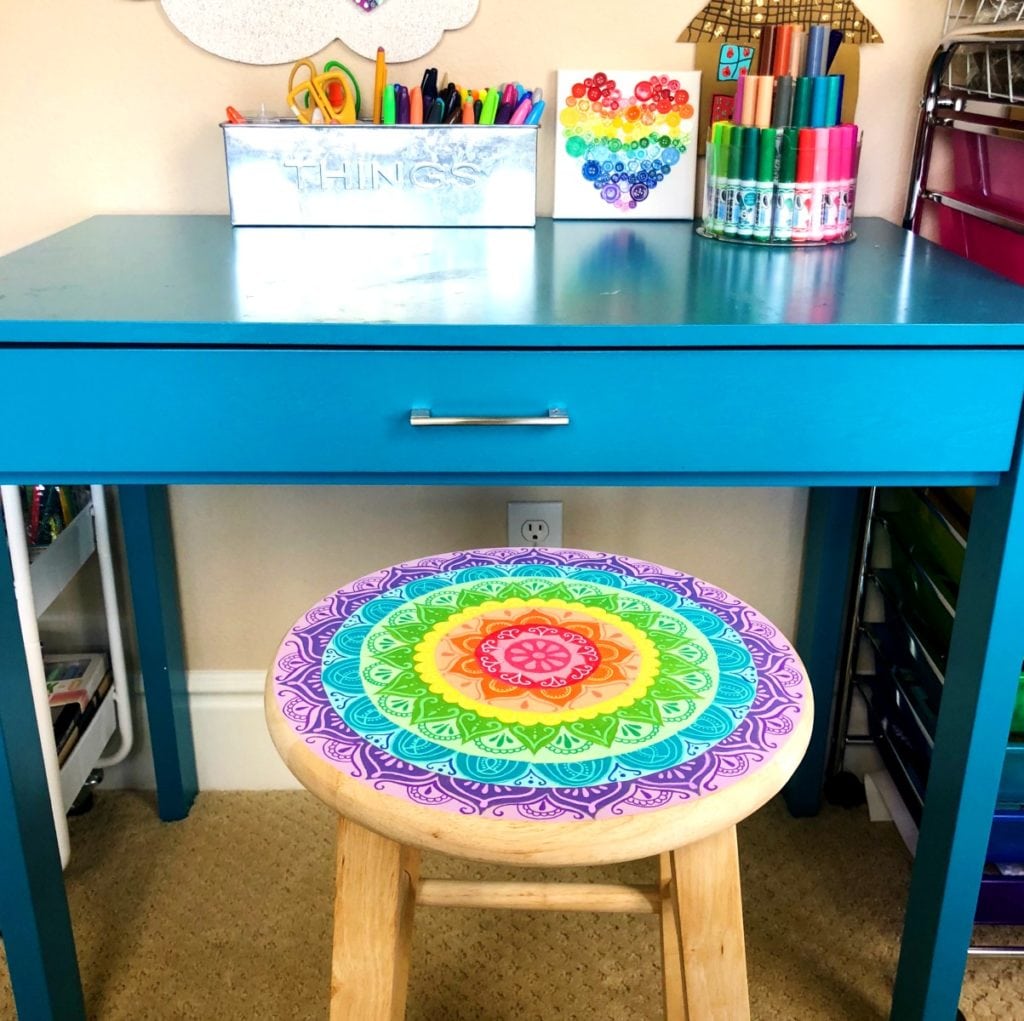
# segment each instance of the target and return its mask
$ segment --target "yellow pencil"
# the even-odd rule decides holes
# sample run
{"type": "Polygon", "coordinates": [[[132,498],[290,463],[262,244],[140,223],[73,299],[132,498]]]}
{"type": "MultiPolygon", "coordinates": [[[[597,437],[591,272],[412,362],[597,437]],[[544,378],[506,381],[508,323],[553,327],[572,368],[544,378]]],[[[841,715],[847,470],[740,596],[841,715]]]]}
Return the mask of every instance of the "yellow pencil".
{"type": "Polygon", "coordinates": [[[386,82],[386,75],[385,52],[381,46],[377,48],[373,114],[373,122],[377,124],[381,123],[383,92],[386,82]]]}

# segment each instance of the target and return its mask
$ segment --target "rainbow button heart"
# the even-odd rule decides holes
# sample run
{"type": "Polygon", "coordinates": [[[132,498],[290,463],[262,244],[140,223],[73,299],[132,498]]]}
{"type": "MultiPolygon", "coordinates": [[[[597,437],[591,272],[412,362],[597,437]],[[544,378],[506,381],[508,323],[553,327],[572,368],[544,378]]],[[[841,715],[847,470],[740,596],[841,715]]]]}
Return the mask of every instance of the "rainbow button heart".
{"type": "Polygon", "coordinates": [[[613,79],[602,71],[573,84],[560,113],[566,152],[579,161],[582,178],[592,183],[602,200],[622,210],[636,209],[669,174],[691,143],[690,125],[695,114],[688,92],[666,75],[654,75],[638,82],[630,95],[625,95],[613,79]]]}

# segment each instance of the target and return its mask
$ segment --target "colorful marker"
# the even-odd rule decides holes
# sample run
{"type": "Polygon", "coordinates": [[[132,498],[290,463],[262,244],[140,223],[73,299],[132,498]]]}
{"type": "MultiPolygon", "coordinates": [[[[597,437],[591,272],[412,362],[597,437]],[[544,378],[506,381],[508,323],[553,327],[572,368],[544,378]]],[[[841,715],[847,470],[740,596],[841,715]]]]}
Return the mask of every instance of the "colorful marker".
{"type": "Polygon", "coordinates": [[[715,173],[715,201],[711,212],[712,220],[710,229],[716,234],[723,234],[729,207],[729,179],[728,174],[730,142],[731,137],[736,128],[731,122],[722,122],[721,131],[718,141],[714,148],[713,169],[715,173]]]}
{"type": "Polygon", "coordinates": [[[779,25],[776,36],[773,68],[770,73],[777,77],[789,76],[790,72],[791,51],[794,26],[790,24],[779,25]]]}
{"type": "Polygon", "coordinates": [[[493,125],[495,122],[495,117],[498,110],[499,92],[495,87],[488,90],[479,121],[483,125],[493,125]]]}
{"type": "Polygon", "coordinates": [[[812,79],[805,76],[796,79],[792,118],[792,126],[799,128],[809,127],[811,123],[811,101],[812,79]]]}
{"type": "Polygon", "coordinates": [[[792,35],[788,76],[796,79],[804,75],[804,70],[806,58],[806,48],[807,34],[800,27],[795,27],[792,35]]]}
{"type": "Polygon", "coordinates": [[[759,128],[766,128],[771,126],[775,79],[770,75],[759,76],[755,110],[755,126],[759,128]]]}
{"type": "Polygon", "coordinates": [[[823,194],[822,218],[823,222],[823,236],[825,240],[834,240],[840,236],[839,219],[839,210],[843,188],[843,175],[845,168],[843,145],[844,131],[841,127],[830,127],[826,129],[827,135],[827,174],[823,194]]]}
{"type": "Polygon", "coordinates": [[[706,149],[705,173],[704,224],[709,231],[716,232],[715,222],[719,203],[719,197],[723,182],[720,163],[722,152],[722,140],[728,122],[718,121],[712,125],[706,149]]]}
{"type": "Polygon", "coordinates": [[[788,127],[791,123],[793,111],[793,101],[794,79],[787,75],[776,78],[776,83],[772,119],[772,127],[788,127]]]}
{"type": "Polygon", "coordinates": [[[535,100],[531,110],[525,121],[526,125],[535,125],[540,124],[546,103],[543,99],[535,100]]]}
{"type": "Polygon", "coordinates": [[[843,76],[837,75],[831,75],[825,79],[827,88],[826,97],[826,126],[831,127],[838,125],[841,119],[841,101],[843,76]]]}
{"type": "Polygon", "coordinates": [[[798,136],[795,194],[795,216],[792,234],[793,241],[809,241],[811,230],[813,191],[813,182],[815,158],[815,131],[811,128],[799,128],[798,136]]]}
{"type": "Polygon", "coordinates": [[[381,123],[383,97],[383,93],[386,82],[386,73],[385,52],[382,47],[378,47],[376,58],[373,116],[373,122],[377,124],[381,123]]]}
{"type": "Polygon", "coordinates": [[[743,102],[749,76],[746,74],[741,74],[737,83],[733,106],[733,112],[731,120],[734,125],[738,125],[742,124],[742,114],[743,102]]]}
{"type": "Polygon", "coordinates": [[[814,155],[809,240],[820,241],[825,238],[825,222],[827,214],[825,203],[825,194],[828,176],[829,148],[829,130],[825,128],[814,128],[814,155]]]}
{"type": "Polygon", "coordinates": [[[827,28],[823,25],[811,25],[809,31],[804,75],[811,77],[823,76],[824,68],[827,28]]]}
{"type": "Polygon", "coordinates": [[[409,104],[410,108],[409,115],[409,124],[423,124],[424,102],[422,87],[415,87],[410,91],[409,104]]]}
{"type": "Polygon", "coordinates": [[[740,177],[736,202],[737,206],[737,236],[748,238],[753,236],[757,212],[757,178],[759,130],[755,127],[742,127],[740,177]]]}
{"type": "Polygon", "coordinates": [[[740,125],[753,126],[756,114],[756,104],[759,85],[759,76],[747,74],[743,93],[740,125]]]}
{"type": "Polygon", "coordinates": [[[738,205],[742,149],[742,142],[744,127],[734,125],[732,129],[727,147],[728,160],[727,165],[727,177],[725,186],[726,196],[726,204],[725,215],[723,219],[723,234],[728,235],[736,235],[738,230],[739,204],[738,205]]]}
{"type": "Polygon", "coordinates": [[[811,79],[811,105],[809,127],[820,128],[827,126],[828,78],[819,76],[811,79]]]}
{"type": "Polygon", "coordinates": [[[843,157],[843,183],[838,214],[838,237],[846,237],[851,229],[855,197],[858,144],[858,126],[846,123],[839,128],[843,133],[842,143],[843,157]]]}
{"type": "Polygon", "coordinates": [[[395,86],[391,84],[386,84],[382,91],[381,114],[381,123],[388,125],[394,125],[396,122],[396,112],[397,106],[395,96],[395,86]]]}
{"type": "Polygon", "coordinates": [[[430,124],[441,124],[443,120],[445,112],[445,102],[439,95],[433,102],[427,115],[425,123],[430,124]]]}
{"type": "Polygon", "coordinates": [[[773,212],[774,182],[778,135],[777,128],[760,128],[758,142],[756,200],[756,210],[753,237],[758,240],[767,241],[771,239],[773,212]]]}
{"type": "Polygon", "coordinates": [[[775,197],[775,207],[772,231],[773,240],[788,241],[792,239],[795,220],[795,185],[797,169],[798,144],[799,130],[795,128],[788,128],[783,131],[780,144],[779,179],[775,197]]]}
{"type": "Polygon", "coordinates": [[[532,109],[533,103],[529,94],[525,94],[513,111],[508,123],[512,125],[524,124],[532,109]]]}

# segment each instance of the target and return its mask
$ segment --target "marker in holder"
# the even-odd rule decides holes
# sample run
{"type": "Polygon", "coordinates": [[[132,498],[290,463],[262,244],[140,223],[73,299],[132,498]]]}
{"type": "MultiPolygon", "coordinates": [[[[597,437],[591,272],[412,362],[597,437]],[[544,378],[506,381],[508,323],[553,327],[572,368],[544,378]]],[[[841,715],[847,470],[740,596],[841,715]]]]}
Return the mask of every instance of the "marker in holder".
{"type": "Polygon", "coordinates": [[[706,180],[704,217],[698,231],[702,236],[766,245],[816,245],[846,243],[855,237],[852,227],[861,132],[854,123],[822,127],[760,128],[723,122],[714,124],[706,149],[706,180]]]}

